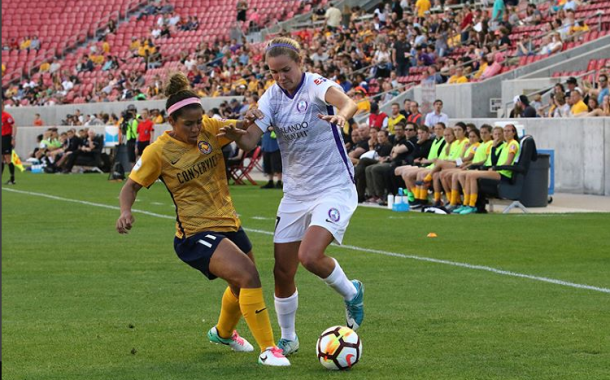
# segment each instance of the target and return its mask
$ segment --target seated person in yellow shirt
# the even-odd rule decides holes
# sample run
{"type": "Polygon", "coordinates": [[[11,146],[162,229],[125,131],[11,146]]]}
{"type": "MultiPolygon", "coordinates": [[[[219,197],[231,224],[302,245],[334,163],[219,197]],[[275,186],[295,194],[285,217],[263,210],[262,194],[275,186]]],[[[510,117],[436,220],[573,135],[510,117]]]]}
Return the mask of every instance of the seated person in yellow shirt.
{"type": "Polygon", "coordinates": [[[577,116],[580,114],[589,112],[588,106],[584,103],[583,98],[583,92],[578,86],[572,91],[570,93],[570,98],[572,106],[570,112],[572,116],[577,116]]]}
{"type": "Polygon", "coordinates": [[[469,82],[468,78],[464,75],[464,70],[462,66],[457,66],[455,69],[455,75],[451,76],[448,81],[447,83],[450,84],[468,83],[469,82]]]}

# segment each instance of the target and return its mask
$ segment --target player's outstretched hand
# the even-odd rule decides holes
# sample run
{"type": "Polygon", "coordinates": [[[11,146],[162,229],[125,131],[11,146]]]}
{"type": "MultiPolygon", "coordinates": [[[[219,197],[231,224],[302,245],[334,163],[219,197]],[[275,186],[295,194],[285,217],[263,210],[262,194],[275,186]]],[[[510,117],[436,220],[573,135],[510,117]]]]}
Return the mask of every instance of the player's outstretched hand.
{"type": "Polygon", "coordinates": [[[249,109],[246,113],[244,117],[246,126],[248,126],[254,122],[255,120],[259,119],[259,120],[264,118],[264,114],[258,109],[256,108],[252,108],[254,109],[249,109]]]}
{"type": "Polygon", "coordinates": [[[216,137],[225,137],[232,140],[237,140],[247,133],[247,131],[245,130],[239,129],[233,124],[220,128],[219,132],[216,137]]]}
{"type": "Polygon", "coordinates": [[[119,234],[127,234],[132,227],[132,226],[135,221],[134,217],[133,216],[130,211],[124,211],[119,218],[116,223],[116,228],[119,234]]]}
{"type": "Polygon", "coordinates": [[[334,124],[341,128],[342,127],[343,127],[346,121],[345,118],[339,115],[328,115],[318,114],[318,117],[323,120],[327,121],[332,124],[334,124]]]}

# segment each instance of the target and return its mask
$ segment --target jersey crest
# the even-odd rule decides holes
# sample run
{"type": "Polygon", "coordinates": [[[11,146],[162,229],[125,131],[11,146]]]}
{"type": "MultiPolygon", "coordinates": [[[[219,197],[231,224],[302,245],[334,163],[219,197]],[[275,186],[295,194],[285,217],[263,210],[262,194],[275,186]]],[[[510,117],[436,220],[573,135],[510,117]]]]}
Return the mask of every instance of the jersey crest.
{"type": "Polygon", "coordinates": [[[201,153],[208,155],[209,154],[212,152],[212,148],[211,144],[206,141],[199,141],[198,143],[198,147],[201,153]]]}

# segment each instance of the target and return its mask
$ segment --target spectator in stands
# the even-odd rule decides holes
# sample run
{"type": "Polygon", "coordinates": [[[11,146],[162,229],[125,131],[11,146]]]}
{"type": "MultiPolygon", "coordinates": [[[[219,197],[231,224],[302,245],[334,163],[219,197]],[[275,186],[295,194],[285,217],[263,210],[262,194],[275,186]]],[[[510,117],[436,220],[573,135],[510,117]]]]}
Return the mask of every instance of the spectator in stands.
{"type": "Polygon", "coordinates": [[[605,95],[599,108],[597,108],[593,110],[589,113],[584,116],[589,117],[610,117],[610,95],[605,95]]]}
{"type": "Polygon", "coordinates": [[[535,109],[537,116],[542,116],[543,114],[543,110],[542,98],[541,94],[535,94],[533,97],[534,100],[530,102],[531,107],[535,109]]]}
{"type": "Polygon", "coordinates": [[[579,87],[575,87],[573,91],[570,92],[571,104],[572,104],[571,111],[571,116],[579,116],[584,113],[588,113],[589,109],[583,100],[583,91],[579,87]]]}
{"type": "Polygon", "coordinates": [[[497,46],[500,50],[504,50],[509,48],[511,46],[511,42],[509,37],[510,33],[510,32],[506,27],[502,27],[496,31],[496,35],[499,35],[500,39],[497,42],[497,46]]]}
{"type": "Polygon", "coordinates": [[[598,103],[596,98],[594,97],[588,97],[587,100],[588,111],[591,112],[594,110],[599,108],[599,103],[598,103]]]}
{"type": "Polygon", "coordinates": [[[239,0],[237,3],[237,20],[239,23],[240,28],[242,24],[246,22],[247,18],[247,14],[248,6],[247,1],[243,0],[239,0]]]}
{"type": "Polygon", "coordinates": [[[581,35],[582,34],[589,31],[590,29],[587,24],[583,20],[579,20],[572,26],[569,29],[568,35],[570,36],[570,39],[574,39],[581,35]]]}
{"type": "Polygon", "coordinates": [[[485,80],[494,76],[501,72],[502,68],[502,63],[504,60],[504,56],[501,52],[497,52],[494,54],[489,54],[487,57],[487,62],[492,62],[484,71],[480,77],[481,80],[485,80]]]}
{"type": "Polygon", "coordinates": [[[261,16],[258,12],[258,8],[254,7],[252,12],[248,15],[246,25],[250,28],[252,28],[252,26],[256,26],[258,29],[261,25],[261,21],[262,22],[261,16]]]}
{"type": "Polygon", "coordinates": [[[359,161],[360,156],[366,152],[370,149],[369,143],[370,137],[370,128],[367,124],[363,123],[357,129],[359,137],[359,141],[356,145],[349,153],[349,157],[353,165],[357,165],[359,161]]]}
{"type": "Polygon", "coordinates": [[[61,67],[61,63],[59,61],[58,57],[54,57],[54,58],[51,63],[49,69],[49,73],[52,74],[53,74],[59,71],[61,67]]]}
{"type": "Polygon", "coordinates": [[[100,156],[99,154],[101,150],[103,142],[103,138],[96,135],[95,131],[91,128],[86,133],[86,139],[83,139],[81,144],[78,149],[71,154],[66,161],[62,173],[65,174],[71,173],[73,167],[76,163],[76,160],[80,157],[97,160],[91,163],[95,166],[100,166],[102,162],[99,162],[100,156]]]}
{"type": "Polygon", "coordinates": [[[320,45],[314,54],[310,56],[310,59],[315,63],[320,62],[318,63],[323,63],[327,61],[330,57],[326,50],[321,46],[320,45]]]}
{"type": "Polygon", "coordinates": [[[579,1],[573,0],[568,0],[564,2],[563,10],[567,12],[570,11],[575,12],[579,4],[579,1]]]}
{"type": "Polygon", "coordinates": [[[392,60],[392,53],[390,52],[386,43],[380,43],[377,49],[374,54],[371,62],[374,67],[374,74],[375,78],[388,78],[392,69],[391,58],[392,60]]]}
{"type": "Polygon", "coordinates": [[[174,7],[170,2],[169,0],[166,0],[166,3],[160,6],[162,7],[158,8],[158,12],[156,13],[167,14],[168,14],[174,11],[174,7]]]}
{"type": "Polygon", "coordinates": [[[388,115],[380,110],[377,102],[371,102],[371,108],[368,123],[370,127],[379,130],[383,129],[387,129],[388,123],[388,115]]]}
{"type": "Polygon", "coordinates": [[[538,55],[550,55],[555,53],[560,52],[563,47],[563,43],[559,33],[554,32],[547,36],[543,37],[543,45],[538,55]]]}
{"type": "Polygon", "coordinates": [[[543,18],[542,13],[537,9],[536,4],[532,3],[531,3],[527,5],[526,12],[526,17],[522,20],[525,25],[538,25],[542,22],[543,18]]]}
{"type": "Polygon", "coordinates": [[[450,79],[446,82],[449,84],[453,84],[468,83],[468,79],[464,74],[464,69],[462,66],[458,66],[456,67],[455,68],[455,74],[449,78],[450,79]]]}
{"type": "Polygon", "coordinates": [[[600,74],[598,77],[598,84],[597,88],[593,88],[591,84],[583,80],[583,85],[588,93],[589,97],[593,97],[597,99],[598,104],[602,104],[604,97],[610,94],[610,87],[608,83],[608,74],[600,74]]]}
{"type": "Polygon", "coordinates": [[[34,118],[33,125],[36,126],[42,126],[44,125],[44,121],[41,119],[41,115],[38,113],[35,114],[35,120],[34,118]]]}
{"type": "Polygon", "coordinates": [[[341,26],[342,15],[340,10],[333,3],[329,3],[329,7],[326,11],[324,17],[326,21],[326,25],[331,32],[335,31],[335,30],[341,26]]]}
{"type": "Polygon", "coordinates": [[[415,54],[417,65],[418,66],[430,66],[434,64],[434,58],[430,55],[426,52],[427,46],[428,45],[424,44],[415,47],[416,55],[415,54]]]}
{"type": "Polygon", "coordinates": [[[423,124],[429,127],[432,127],[438,123],[441,122],[446,125],[449,120],[448,115],[442,112],[443,104],[442,100],[438,99],[433,102],[433,111],[432,111],[426,115],[425,120],[423,124]]]}
{"type": "Polygon", "coordinates": [[[358,109],[357,113],[367,113],[371,111],[371,102],[366,98],[366,94],[365,90],[361,87],[356,87],[354,93],[355,101],[357,105],[358,109]]]}
{"type": "Polygon", "coordinates": [[[411,115],[410,108],[411,103],[411,99],[406,98],[403,103],[403,109],[400,110],[400,112],[404,117],[405,115],[405,120],[407,117],[411,115]]]}
{"type": "Polygon", "coordinates": [[[405,31],[402,29],[398,29],[397,34],[397,40],[394,42],[392,52],[392,60],[398,76],[405,76],[409,75],[409,69],[411,65],[411,44],[407,41],[405,31]]]}
{"type": "Polygon", "coordinates": [[[426,16],[426,12],[428,12],[428,15],[431,8],[431,4],[430,0],[417,0],[415,3],[415,12],[420,20],[420,22],[423,21],[424,17],[426,16]]]}
{"type": "Polygon", "coordinates": [[[351,125],[350,126],[351,129],[349,138],[344,138],[346,150],[348,154],[355,150],[361,140],[357,125],[353,129],[351,125]]]}
{"type": "Polygon", "coordinates": [[[394,135],[395,131],[394,130],[395,125],[401,122],[406,125],[406,118],[400,111],[400,105],[397,103],[392,103],[391,108],[391,114],[388,118],[387,127],[390,135],[394,135]]]}
{"type": "Polygon", "coordinates": [[[20,50],[29,50],[31,46],[31,40],[29,36],[25,36],[25,38],[20,42],[19,47],[20,50]]]}
{"type": "Polygon", "coordinates": [[[525,33],[520,36],[518,41],[517,44],[517,55],[518,57],[525,56],[529,56],[534,54],[534,44],[532,40],[529,35],[530,34],[525,33]]]}
{"type": "Polygon", "coordinates": [[[491,21],[492,25],[492,29],[495,30],[504,16],[505,11],[506,13],[506,8],[504,0],[495,0],[493,5],[491,21]]]}
{"type": "Polygon", "coordinates": [[[40,49],[41,45],[40,46],[40,41],[38,38],[38,36],[34,35],[31,41],[30,45],[30,49],[37,51],[40,49]]]}
{"type": "Polygon", "coordinates": [[[354,169],[354,178],[356,182],[356,186],[359,204],[365,201],[376,203],[379,201],[379,197],[375,197],[374,191],[372,188],[372,182],[369,182],[370,178],[370,173],[368,168],[381,162],[386,162],[389,158],[392,149],[392,145],[388,138],[388,133],[386,130],[382,130],[377,133],[376,141],[369,141],[369,150],[360,156],[359,160],[354,169]],[[368,194],[370,198],[366,199],[366,194],[368,194]]]}
{"type": "Polygon", "coordinates": [[[570,99],[571,97],[571,93],[578,87],[578,83],[576,78],[574,77],[569,77],[566,82],[567,88],[566,92],[565,90],[566,99],[570,99]]]}
{"type": "Polygon", "coordinates": [[[410,113],[407,117],[407,122],[416,123],[414,124],[419,125],[423,123],[423,116],[419,111],[419,106],[418,102],[414,101],[410,101],[410,107],[409,111],[410,113]]]}
{"type": "Polygon", "coordinates": [[[402,123],[398,123],[395,127],[395,134],[391,140],[393,144],[389,159],[367,168],[367,182],[373,191],[373,196],[377,198],[380,205],[387,205],[386,200],[386,195],[390,193],[396,193],[396,177],[394,174],[396,168],[408,164],[412,164],[417,155],[419,149],[417,133],[417,126],[413,123],[407,123],[405,127],[402,123]]]}
{"type": "Polygon", "coordinates": [[[565,96],[563,92],[560,92],[553,94],[554,106],[553,110],[549,111],[550,115],[548,116],[557,118],[568,117],[570,116],[570,105],[566,103],[565,96]]]}
{"type": "Polygon", "coordinates": [[[521,110],[521,112],[520,116],[524,118],[533,118],[537,116],[537,113],[535,109],[530,104],[529,98],[525,95],[521,95],[517,97],[515,97],[515,104],[518,104],[521,110]]]}

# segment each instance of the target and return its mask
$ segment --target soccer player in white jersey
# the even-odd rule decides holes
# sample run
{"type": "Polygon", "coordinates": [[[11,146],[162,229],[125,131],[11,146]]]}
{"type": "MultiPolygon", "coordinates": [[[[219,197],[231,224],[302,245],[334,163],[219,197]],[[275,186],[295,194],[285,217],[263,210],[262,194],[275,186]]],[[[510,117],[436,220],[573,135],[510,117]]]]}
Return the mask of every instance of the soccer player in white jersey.
{"type": "Polygon", "coordinates": [[[270,40],[265,51],[265,58],[276,84],[270,87],[259,100],[258,109],[247,116],[256,118],[255,123],[246,130],[239,130],[232,126],[222,128],[220,132],[234,139],[245,152],[254,148],[264,132],[273,125],[279,143],[283,166],[284,196],[279,206],[274,237],[275,275],[275,306],[282,335],[278,345],[286,355],[296,352],[300,346],[295,330],[295,320],[298,303],[298,293],[295,282],[295,275],[300,262],[307,270],[319,277],[343,297],[346,308],[346,324],[356,330],[361,324],[364,316],[363,303],[364,285],[358,280],[349,280],[336,260],[325,255],[324,251],[334,241],[341,243],[350,219],[357,207],[357,194],[354,182],[353,166],[348,158],[340,131],[343,126],[357,111],[357,106],[343,91],[339,85],[321,76],[303,71],[299,43],[289,38],[280,37],[270,40]]]}

